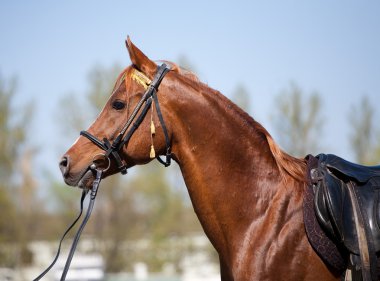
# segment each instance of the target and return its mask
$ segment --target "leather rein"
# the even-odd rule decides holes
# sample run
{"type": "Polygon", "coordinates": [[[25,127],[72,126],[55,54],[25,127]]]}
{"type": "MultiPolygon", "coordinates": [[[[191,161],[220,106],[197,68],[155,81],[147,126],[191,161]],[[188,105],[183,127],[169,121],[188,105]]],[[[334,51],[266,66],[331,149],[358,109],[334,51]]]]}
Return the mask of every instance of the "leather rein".
{"type": "Polygon", "coordinates": [[[90,192],[90,199],[86,214],[73,240],[61,277],[60,281],[65,281],[71,262],[82,232],[89,219],[92,212],[99,186],[104,172],[108,169],[111,162],[110,155],[116,163],[118,169],[123,175],[127,173],[127,164],[119,154],[123,147],[127,144],[134,133],[143,121],[149,109],[154,101],[157,114],[165,136],[166,152],[166,160],[164,161],[158,155],[156,159],[167,168],[171,163],[171,150],[169,134],[162,115],[157,96],[158,88],[164,77],[170,69],[164,63],[158,67],[153,80],[148,86],[146,91],[141,99],[135,107],[131,115],[118,135],[112,143],[107,138],[103,138],[103,142],[93,135],[86,131],[81,131],[80,135],[86,137],[96,145],[105,151],[104,157],[108,160],[108,167],[104,169],[98,168],[94,162],[87,168],[94,174],[95,179],[91,190],[87,189],[83,189],[80,201],[80,211],[77,217],[64,233],[60,241],[56,255],[52,263],[37,277],[32,281],[38,281],[48,273],[57,261],[60,253],[62,243],[65,237],[74,226],[80,218],[83,212],[83,205],[86,195],[90,192]],[[127,131],[132,123],[132,127],[127,133],[127,131]],[[140,111],[140,115],[135,119],[140,111]]]}
{"type": "MultiPolygon", "coordinates": [[[[93,183],[93,186],[90,193],[90,199],[86,214],[86,215],[77,231],[77,232],[73,240],[71,248],[65,264],[64,270],[63,270],[60,281],[64,281],[68,272],[75,250],[79,241],[80,236],[83,230],[89,219],[92,212],[99,185],[102,177],[103,171],[102,169],[97,169],[94,163],[89,168],[93,173],[95,175],[95,179],[93,183]]],[[[72,228],[73,228],[80,218],[83,212],[83,206],[84,200],[86,196],[90,189],[83,189],[82,194],[80,201],[80,211],[78,215],[71,225],[67,229],[60,240],[57,252],[55,257],[53,261],[40,275],[36,277],[33,281],[37,281],[43,278],[51,269],[54,265],[58,259],[63,241],[66,236],[72,228]]]]}

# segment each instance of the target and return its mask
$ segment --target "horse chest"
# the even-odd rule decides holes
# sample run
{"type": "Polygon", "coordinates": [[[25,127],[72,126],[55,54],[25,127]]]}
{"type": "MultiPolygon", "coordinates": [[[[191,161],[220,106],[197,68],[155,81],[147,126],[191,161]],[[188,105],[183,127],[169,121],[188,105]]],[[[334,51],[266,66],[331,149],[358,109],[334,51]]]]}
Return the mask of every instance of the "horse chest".
{"type": "Polygon", "coordinates": [[[231,277],[226,278],[221,280],[306,280],[310,281],[317,280],[338,280],[330,272],[315,253],[308,242],[304,229],[302,212],[296,212],[291,216],[285,219],[279,212],[275,215],[263,217],[259,218],[250,225],[242,235],[229,243],[232,248],[225,252],[230,253],[230,256],[224,259],[229,261],[227,267],[231,277]]]}

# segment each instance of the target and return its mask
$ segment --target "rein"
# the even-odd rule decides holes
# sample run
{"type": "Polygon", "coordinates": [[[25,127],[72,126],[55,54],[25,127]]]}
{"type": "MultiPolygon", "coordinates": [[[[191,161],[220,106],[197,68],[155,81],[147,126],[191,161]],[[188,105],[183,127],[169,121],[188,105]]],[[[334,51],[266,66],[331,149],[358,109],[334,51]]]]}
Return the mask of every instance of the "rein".
{"type": "Polygon", "coordinates": [[[66,277],[68,271],[78,243],[82,232],[88,221],[92,212],[99,185],[101,181],[103,170],[97,168],[93,163],[90,167],[91,171],[97,175],[93,183],[91,191],[83,189],[80,201],[80,211],[78,216],[73,222],[67,229],[60,240],[58,249],[55,257],[52,263],[37,277],[32,281],[38,281],[48,273],[57,261],[60,254],[62,243],[65,237],[69,232],[73,228],[80,218],[83,212],[83,206],[84,200],[87,194],[90,193],[90,199],[86,215],[81,224],[76,234],[72,243],[70,251],[66,261],[64,269],[62,273],[60,281],[65,281],[66,277]]]}
{"type": "MultiPolygon", "coordinates": [[[[153,80],[148,86],[146,91],[143,96],[134,109],[131,115],[118,135],[112,143],[105,137],[102,142],[98,138],[86,131],[81,131],[80,135],[86,137],[96,145],[105,151],[104,157],[109,161],[108,167],[104,169],[97,168],[95,164],[91,164],[88,168],[96,176],[90,193],[90,199],[86,214],[73,240],[60,281],[65,281],[71,262],[82,232],[89,219],[93,209],[97,193],[103,174],[110,167],[110,155],[114,159],[119,170],[123,175],[127,173],[127,165],[119,154],[124,145],[128,144],[131,137],[143,121],[149,109],[154,101],[157,114],[165,136],[166,154],[166,160],[164,161],[158,155],[156,159],[167,168],[171,163],[171,150],[169,134],[162,115],[157,96],[158,88],[163,78],[170,69],[164,64],[158,67],[153,80]],[[142,111],[135,121],[135,119],[140,110],[142,111]],[[132,126],[128,132],[127,131],[132,124],[132,126]]],[[[60,241],[56,256],[51,264],[37,277],[32,281],[38,281],[48,273],[57,261],[61,250],[62,243],[65,237],[78,221],[83,213],[83,206],[84,200],[89,191],[88,189],[83,189],[82,195],[80,201],[80,211],[77,217],[64,233],[60,241]]],[[[150,80],[146,78],[146,81],[150,80]]]]}
{"type": "Polygon", "coordinates": [[[124,176],[127,172],[127,165],[119,154],[123,147],[123,146],[127,144],[134,133],[143,121],[148,111],[152,104],[152,100],[154,101],[157,114],[165,136],[166,154],[166,161],[163,161],[158,155],[156,159],[167,168],[171,163],[171,154],[170,139],[168,133],[159,104],[157,96],[158,88],[164,77],[170,69],[164,63],[158,67],[153,80],[149,85],[145,93],[132,112],[126,123],[113,142],[111,143],[105,136],[102,141],[87,131],[81,131],[79,134],[87,138],[100,148],[105,151],[105,157],[108,158],[112,156],[116,163],[118,169],[124,176]],[[134,123],[133,122],[140,110],[142,111],[134,123]],[[132,123],[132,127],[127,133],[127,131],[132,123]]]}

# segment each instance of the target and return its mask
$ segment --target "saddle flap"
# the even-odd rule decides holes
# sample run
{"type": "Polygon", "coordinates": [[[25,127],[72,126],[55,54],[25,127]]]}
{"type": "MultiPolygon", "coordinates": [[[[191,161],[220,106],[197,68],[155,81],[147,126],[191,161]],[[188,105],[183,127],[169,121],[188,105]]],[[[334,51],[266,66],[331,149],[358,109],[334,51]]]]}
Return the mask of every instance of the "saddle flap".
{"type": "Polygon", "coordinates": [[[348,185],[352,183],[359,205],[359,210],[364,218],[368,234],[372,236],[374,246],[376,252],[380,251],[380,176],[373,170],[365,171],[364,166],[360,166],[360,171],[353,166],[348,162],[334,155],[326,155],[322,154],[318,156],[318,177],[314,179],[315,185],[315,196],[314,200],[315,206],[315,210],[318,221],[328,234],[331,237],[336,241],[343,244],[352,253],[359,254],[359,248],[357,242],[358,238],[355,226],[354,211],[351,198],[349,192],[348,185]]]}
{"type": "Polygon", "coordinates": [[[327,173],[324,178],[324,182],[321,189],[325,197],[327,213],[329,213],[328,217],[332,226],[330,229],[331,234],[334,235],[339,243],[344,243],[349,250],[354,253],[359,253],[359,249],[356,242],[357,240],[357,234],[353,227],[355,224],[352,204],[345,182],[335,177],[333,174],[327,173]]]}
{"type": "Polygon", "coordinates": [[[326,165],[329,169],[334,170],[343,175],[360,183],[364,183],[368,182],[371,178],[376,177],[380,177],[380,166],[365,166],[350,162],[332,154],[324,155],[326,154],[321,154],[320,157],[321,160],[326,163],[326,165]]]}

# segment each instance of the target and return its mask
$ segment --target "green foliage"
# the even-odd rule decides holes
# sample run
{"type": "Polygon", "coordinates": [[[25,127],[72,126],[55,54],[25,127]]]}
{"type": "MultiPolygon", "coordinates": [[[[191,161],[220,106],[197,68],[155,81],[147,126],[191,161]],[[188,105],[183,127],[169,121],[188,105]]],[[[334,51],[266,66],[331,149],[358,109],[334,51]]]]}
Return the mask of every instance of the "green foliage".
{"type": "Polygon", "coordinates": [[[10,182],[13,170],[16,163],[15,160],[19,151],[19,147],[23,142],[25,137],[22,122],[15,123],[14,116],[12,116],[12,100],[15,96],[16,90],[16,79],[13,78],[8,81],[4,80],[0,75],[0,135],[2,136],[0,139],[0,176],[2,184],[9,184],[10,182]]]}
{"type": "MultiPolygon", "coordinates": [[[[17,225],[13,223],[16,219],[17,213],[15,202],[12,197],[11,191],[14,187],[12,184],[12,176],[15,166],[15,160],[18,154],[18,149],[24,138],[22,128],[20,124],[14,124],[11,115],[12,111],[11,104],[15,94],[16,83],[15,79],[11,79],[9,82],[0,77],[0,148],[0,205],[2,209],[0,217],[0,243],[8,243],[17,237],[17,225]]],[[[7,254],[0,250],[0,265],[9,265],[7,254]]]]}
{"type": "Polygon", "coordinates": [[[135,198],[134,203],[136,209],[147,216],[144,222],[145,233],[149,232],[149,236],[155,241],[160,241],[169,237],[173,237],[181,236],[192,231],[200,231],[199,224],[196,219],[192,207],[183,199],[183,193],[177,188],[169,184],[168,179],[168,174],[169,170],[164,168],[159,163],[154,161],[145,167],[138,167],[136,174],[129,184],[134,190],[135,198]],[[189,217],[188,213],[192,214],[189,217]]]}
{"type": "Polygon", "coordinates": [[[114,84],[119,74],[121,73],[122,69],[118,64],[114,64],[108,69],[100,65],[96,66],[90,71],[88,76],[89,88],[87,92],[87,96],[89,104],[90,104],[92,109],[98,113],[103,107],[105,103],[108,99],[114,87],[114,84]]]}
{"type": "Polygon", "coordinates": [[[118,64],[114,64],[109,68],[99,65],[95,66],[89,71],[88,78],[88,88],[84,94],[80,94],[73,92],[69,93],[60,101],[60,105],[58,117],[58,121],[63,131],[64,135],[66,135],[68,140],[72,141],[74,139],[78,136],[78,132],[88,127],[91,121],[95,119],[111,94],[115,82],[118,75],[123,69],[118,64]]]}
{"type": "Polygon", "coordinates": [[[274,110],[273,119],[277,134],[279,137],[279,142],[288,153],[296,156],[303,157],[307,154],[312,153],[316,153],[320,150],[321,130],[322,132],[323,122],[321,116],[321,99],[319,94],[315,92],[308,96],[305,96],[301,89],[296,84],[292,83],[289,89],[284,91],[277,96],[274,110]]]}
{"type": "Polygon", "coordinates": [[[349,117],[351,128],[351,132],[349,137],[350,145],[354,152],[355,156],[357,162],[364,164],[370,165],[374,165],[380,163],[380,132],[379,127],[376,127],[377,124],[374,119],[375,117],[375,111],[368,97],[364,96],[359,104],[353,106],[349,113],[349,117]]]}
{"type": "Polygon", "coordinates": [[[18,227],[15,223],[11,223],[17,221],[17,212],[16,207],[13,201],[10,197],[10,194],[3,189],[0,189],[0,204],[2,212],[0,218],[0,243],[8,243],[15,240],[14,239],[17,235],[18,227]]]}
{"type": "Polygon", "coordinates": [[[0,219],[0,267],[16,267],[27,262],[31,262],[31,257],[28,253],[26,245],[33,235],[24,235],[27,231],[26,217],[34,213],[27,208],[32,202],[34,195],[32,191],[33,181],[28,173],[27,167],[31,165],[32,156],[31,149],[26,144],[26,137],[27,130],[32,114],[32,103],[25,106],[14,107],[17,84],[15,77],[7,80],[0,76],[0,152],[0,204],[1,208],[0,219]],[[28,188],[32,188],[26,192],[22,192],[22,188],[28,188]]]}
{"type": "Polygon", "coordinates": [[[245,111],[249,113],[250,111],[250,96],[248,91],[244,85],[242,84],[238,84],[232,94],[232,100],[241,108],[245,111]]]}

